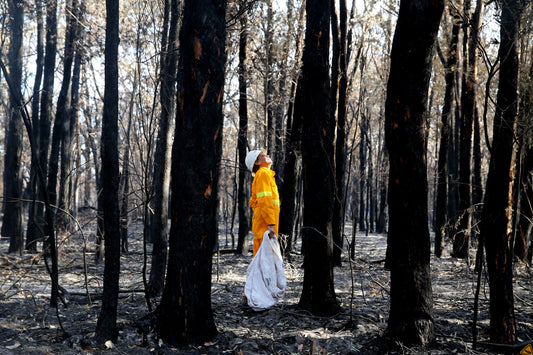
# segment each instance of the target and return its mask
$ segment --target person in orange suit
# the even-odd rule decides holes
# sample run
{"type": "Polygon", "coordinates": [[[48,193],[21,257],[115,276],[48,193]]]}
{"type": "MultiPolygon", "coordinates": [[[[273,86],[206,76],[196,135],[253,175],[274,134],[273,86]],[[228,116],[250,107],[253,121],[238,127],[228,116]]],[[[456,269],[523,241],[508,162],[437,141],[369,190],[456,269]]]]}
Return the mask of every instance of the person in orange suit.
{"type": "Polygon", "coordinates": [[[254,236],[253,245],[253,257],[256,254],[263,240],[264,233],[268,230],[270,239],[278,236],[278,232],[280,209],[280,202],[278,190],[275,180],[275,172],[271,169],[272,161],[265,149],[251,150],[247,156],[245,162],[247,167],[252,173],[254,177],[252,185],[251,197],[249,203],[253,210],[252,227],[252,231],[254,236]]]}

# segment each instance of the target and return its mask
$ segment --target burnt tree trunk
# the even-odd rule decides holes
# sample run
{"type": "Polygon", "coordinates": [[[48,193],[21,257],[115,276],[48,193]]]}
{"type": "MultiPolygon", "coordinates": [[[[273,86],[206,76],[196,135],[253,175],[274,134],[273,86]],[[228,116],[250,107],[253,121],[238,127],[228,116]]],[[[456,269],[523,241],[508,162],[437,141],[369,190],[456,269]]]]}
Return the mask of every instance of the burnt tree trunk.
{"type": "MultiPolygon", "coordinates": [[[[43,4],[42,0],[36,0],[36,19],[37,23],[36,46],[36,66],[35,77],[32,100],[32,136],[34,147],[38,155],[40,142],[39,131],[40,131],[39,122],[39,110],[40,94],[43,77],[44,65],[44,34],[43,11],[43,4]]],[[[37,247],[38,235],[37,231],[38,227],[43,225],[43,221],[38,219],[37,215],[39,192],[41,188],[37,174],[38,164],[38,160],[34,161],[32,160],[31,164],[30,181],[30,188],[32,201],[29,206],[28,218],[25,249],[32,252],[37,252],[37,247]]]]}
{"type": "Polygon", "coordinates": [[[526,263],[531,264],[531,259],[528,250],[531,243],[531,237],[533,225],[532,221],[533,219],[533,149],[531,146],[527,146],[523,157],[521,170],[520,189],[521,197],[520,195],[519,215],[513,252],[516,258],[526,263]]]}
{"type": "Polygon", "coordinates": [[[435,223],[435,246],[434,252],[437,257],[441,257],[448,230],[447,206],[448,186],[448,162],[450,117],[452,113],[452,108],[454,101],[454,95],[456,74],[458,43],[460,27],[460,19],[459,15],[456,11],[453,17],[453,21],[448,54],[445,65],[446,74],[445,75],[445,93],[443,106],[441,116],[440,139],[437,174],[437,195],[435,223]]]}
{"type": "MultiPolygon", "coordinates": [[[[298,212],[300,208],[300,202],[301,190],[300,186],[302,165],[301,160],[301,149],[302,115],[301,111],[303,107],[301,102],[302,98],[301,83],[301,74],[297,79],[292,82],[290,93],[290,99],[287,111],[287,122],[285,136],[285,147],[283,175],[283,183],[279,185],[280,197],[281,201],[280,212],[279,234],[282,254],[290,261],[290,256],[295,238],[295,233],[297,229],[297,225],[298,212]]],[[[299,14],[296,46],[297,52],[296,57],[300,58],[300,51],[301,35],[304,22],[304,13],[305,7],[301,6],[299,14]]]]}
{"type": "Polygon", "coordinates": [[[166,49],[162,54],[161,83],[161,113],[158,136],[154,160],[154,192],[153,205],[154,210],[152,240],[153,244],[152,263],[148,287],[150,296],[160,295],[164,286],[165,269],[167,264],[168,244],[168,212],[170,189],[170,179],[172,144],[172,135],[174,130],[176,97],[176,80],[178,60],[178,41],[180,10],[180,0],[170,0],[169,15],[165,15],[170,18],[168,30],[168,39],[163,39],[162,47],[166,49]]]}
{"type": "Polygon", "coordinates": [[[533,105],[533,62],[530,67],[528,80],[521,90],[521,96],[519,110],[519,121],[521,123],[520,127],[525,127],[519,131],[518,135],[523,152],[518,163],[520,163],[519,190],[520,195],[519,199],[518,216],[518,220],[515,233],[514,254],[516,258],[526,263],[531,264],[531,254],[529,253],[531,242],[531,233],[533,224],[533,143],[530,137],[527,133],[528,128],[533,124],[533,117],[532,113],[533,105]]]}
{"type": "MultiPolygon", "coordinates": [[[[477,80],[476,74],[477,38],[478,24],[475,28],[465,27],[463,39],[465,51],[462,80],[460,130],[460,164],[459,205],[459,229],[454,238],[452,256],[460,258],[468,258],[471,230],[472,208],[472,169],[471,165],[472,157],[472,143],[473,125],[476,113],[476,104],[475,99],[477,80]]],[[[472,1],[468,0],[464,4],[464,16],[469,19],[469,14],[472,1]]]]}
{"type": "Polygon", "coordinates": [[[388,260],[391,273],[390,308],[386,338],[406,344],[429,344],[434,337],[433,304],[430,271],[430,240],[428,224],[427,185],[424,132],[433,48],[444,7],[444,1],[402,0],[391,52],[391,64],[385,108],[385,132],[390,164],[388,199],[389,203],[388,260]]]}
{"type": "Polygon", "coordinates": [[[330,106],[329,51],[330,1],[311,0],[306,2],[307,22],[303,55],[302,80],[301,84],[303,109],[302,150],[303,174],[303,198],[304,204],[302,233],[304,261],[304,273],[303,288],[299,303],[300,308],[309,310],[314,314],[331,315],[337,313],[340,308],[335,295],[333,275],[333,244],[331,228],[334,190],[334,165],[332,161],[334,149],[334,125],[331,121],[330,106]]]}
{"type": "Polygon", "coordinates": [[[102,202],[105,250],[105,260],[103,294],[101,310],[98,318],[95,337],[98,343],[102,344],[108,340],[116,341],[118,334],[117,323],[116,325],[118,298],[120,266],[120,222],[119,199],[118,195],[119,187],[118,125],[118,57],[119,35],[119,0],[106,0],[106,7],[105,69],[105,78],[104,101],[101,141],[102,181],[102,202]]]}
{"type": "Polygon", "coordinates": [[[492,342],[499,343],[512,344],[516,342],[516,323],[514,313],[512,254],[509,230],[511,219],[509,210],[512,205],[511,188],[512,188],[511,171],[513,159],[514,126],[516,122],[518,98],[517,92],[518,84],[518,64],[517,43],[520,20],[520,10],[519,0],[503,0],[502,5],[499,54],[500,62],[500,78],[498,88],[496,111],[494,121],[492,151],[485,192],[484,203],[480,225],[480,233],[485,242],[485,246],[490,290],[490,337],[492,342]]]}
{"type": "Polygon", "coordinates": [[[344,242],[344,205],[345,195],[344,191],[346,158],[345,157],[346,108],[347,82],[347,67],[346,39],[347,17],[346,0],[341,0],[339,4],[339,59],[338,78],[339,82],[338,86],[337,113],[337,120],[335,154],[335,178],[336,192],[334,201],[333,220],[333,230],[332,228],[334,246],[333,253],[334,264],[341,266],[341,258],[344,242]]]}
{"type": "Polygon", "coordinates": [[[23,134],[22,107],[16,94],[21,92],[23,59],[24,2],[19,0],[12,0],[8,2],[9,10],[9,15],[8,25],[10,33],[10,42],[8,56],[8,62],[11,85],[9,96],[9,118],[6,148],[4,159],[4,192],[3,215],[1,231],[2,237],[7,237],[10,241],[8,252],[21,255],[24,249],[23,208],[23,168],[22,164],[23,134]]]}
{"type": "Polygon", "coordinates": [[[367,154],[368,128],[367,119],[365,115],[361,114],[360,126],[360,130],[359,157],[359,206],[358,210],[359,214],[359,230],[364,231],[368,233],[368,229],[366,223],[366,218],[367,210],[365,204],[366,199],[365,198],[366,184],[368,183],[367,164],[367,154]]]}
{"type": "MultiPolygon", "coordinates": [[[[74,47],[76,20],[73,11],[78,8],[77,0],[70,0],[67,5],[68,9],[67,14],[67,26],[65,35],[65,39],[63,80],[57,102],[56,113],[54,123],[48,169],[47,189],[51,204],[56,205],[58,200],[57,193],[57,187],[58,183],[61,148],[67,134],[68,114],[70,110],[71,99],[70,92],[71,88],[72,66],[74,58],[74,47]]],[[[58,210],[54,215],[58,223],[57,227],[63,231],[65,228],[64,220],[69,217],[64,216],[62,211],[58,210]]]]}
{"type": "Polygon", "coordinates": [[[171,207],[171,228],[169,242],[169,256],[166,281],[160,305],[157,310],[156,329],[163,340],[172,345],[197,344],[212,340],[217,334],[211,303],[212,256],[218,233],[217,220],[219,167],[222,147],[223,115],[222,111],[225,62],[225,20],[226,0],[186,0],[180,36],[180,70],[178,76],[177,116],[172,158],[171,207]]]}
{"type": "MultiPolygon", "coordinates": [[[[471,49],[469,56],[469,63],[472,63],[472,67],[469,68],[470,72],[469,73],[473,80],[474,90],[473,137],[473,144],[472,151],[473,160],[472,185],[472,196],[473,212],[472,217],[473,221],[473,225],[477,225],[480,217],[480,206],[483,197],[483,193],[481,171],[481,153],[481,134],[479,122],[479,112],[476,104],[475,103],[475,89],[477,85],[476,68],[477,44],[478,44],[482,13],[483,13],[484,4],[483,0],[477,0],[476,6],[472,17],[470,41],[469,45],[471,49]]],[[[479,228],[473,228],[472,233],[477,240],[479,228]]]]}
{"type": "MultiPolygon", "coordinates": [[[[122,253],[128,254],[128,230],[129,218],[128,214],[129,206],[130,180],[130,170],[131,128],[133,120],[133,98],[135,97],[136,87],[136,82],[133,85],[128,116],[128,120],[125,139],[123,143],[126,146],[123,154],[122,169],[119,182],[119,192],[120,228],[121,252],[122,253]]],[[[137,81],[137,75],[134,75],[134,81],[137,81]]]]}
{"type": "MultiPolygon", "coordinates": [[[[41,95],[40,102],[39,137],[37,146],[39,159],[38,164],[45,177],[47,176],[48,160],[47,162],[50,142],[50,134],[53,104],[53,96],[55,73],[55,59],[57,52],[57,1],[51,0],[46,2],[46,23],[45,50],[43,74],[43,85],[41,95]]],[[[45,210],[43,204],[38,203],[30,219],[34,222],[28,224],[27,233],[27,245],[35,245],[38,240],[42,240],[47,233],[45,225],[45,210]]],[[[36,197],[39,201],[44,201],[45,191],[47,187],[38,183],[36,197]]]]}
{"type": "Polygon", "coordinates": [[[65,113],[65,120],[63,130],[63,136],[60,154],[61,158],[60,171],[60,178],[58,204],[60,212],[57,216],[56,227],[68,230],[72,222],[71,220],[74,212],[71,208],[73,197],[73,193],[72,188],[73,184],[74,144],[76,140],[75,136],[77,129],[79,114],[79,93],[81,69],[83,52],[83,41],[80,21],[83,21],[85,7],[83,1],[79,6],[73,3],[72,12],[76,19],[73,25],[73,40],[75,41],[73,54],[74,58],[70,93],[69,106],[65,113]]]}
{"type": "Polygon", "coordinates": [[[247,152],[247,143],[248,109],[247,86],[246,55],[248,38],[246,2],[241,0],[240,6],[242,9],[240,20],[241,29],[239,37],[239,64],[238,68],[239,82],[239,128],[237,146],[239,160],[238,179],[238,215],[239,223],[238,240],[236,254],[247,254],[249,250],[250,211],[248,203],[249,195],[249,173],[245,164],[245,160],[247,152]]]}

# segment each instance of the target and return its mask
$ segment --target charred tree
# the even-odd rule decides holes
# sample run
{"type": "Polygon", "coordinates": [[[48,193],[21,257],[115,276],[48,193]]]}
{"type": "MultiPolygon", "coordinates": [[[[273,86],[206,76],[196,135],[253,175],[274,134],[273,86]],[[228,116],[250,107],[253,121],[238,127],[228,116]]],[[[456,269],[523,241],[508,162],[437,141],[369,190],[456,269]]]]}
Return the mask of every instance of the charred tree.
{"type": "Polygon", "coordinates": [[[433,48],[444,7],[444,1],[402,0],[391,52],[391,64],[385,108],[385,134],[390,163],[388,199],[389,207],[389,223],[387,253],[391,276],[390,307],[388,325],[384,338],[408,344],[429,344],[434,336],[433,306],[430,270],[430,243],[427,200],[428,186],[426,170],[424,123],[426,117],[429,82],[430,78],[433,48]]]}
{"type": "Polygon", "coordinates": [[[515,234],[515,238],[513,251],[516,258],[531,265],[531,253],[527,251],[531,249],[531,243],[533,222],[533,142],[531,138],[527,133],[529,128],[533,122],[533,115],[531,114],[533,107],[533,64],[532,62],[526,84],[520,90],[522,94],[520,99],[519,116],[520,127],[524,127],[518,133],[522,153],[518,161],[520,165],[519,186],[519,193],[517,217],[518,219],[515,234]]]}
{"type": "Polygon", "coordinates": [[[176,80],[178,60],[178,41],[180,10],[180,0],[170,0],[169,15],[168,40],[164,39],[162,45],[165,49],[162,54],[161,83],[161,112],[158,136],[154,160],[154,193],[153,204],[154,212],[152,240],[153,244],[152,263],[148,288],[151,296],[160,295],[163,289],[164,283],[165,269],[167,264],[168,244],[168,212],[170,189],[170,179],[172,144],[175,118],[176,94],[176,80]]]}
{"type": "Polygon", "coordinates": [[[8,2],[9,12],[8,28],[10,33],[10,44],[8,54],[8,62],[11,85],[9,96],[9,118],[6,148],[4,159],[4,192],[3,215],[1,231],[2,237],[9,238],[10,242],[8,252],[21,255],[24,249],[23,208],[23,170],[22,161],[23,139],[23,129],[22,112],[23,108],[16,95],[21,92],[23,61],[24,2],[19,0],[12,0],[8,2]]]}
{"type": "Polygon", "coordinates": [[[358,207],[359,215],[359,231],[365,231],[368,236],[367,216],[367,210],[366,203],[365,192],[367,188],[368,178],[367,170],[368,132],[368,120],[366,115],[363,113],[361,113],[360,128],[359,159],[359,209],[358,207]]]}
{"type": "Polygon", "coordinates": [[[118,334],[116,321],[117,313],[120,266],[120,237],[119,183],[118,130],[118,57],[119,35],[119,0],[106,0],[106,27],[105,50],[105,83],[101,141],[102,183],[103,222],[105,241],[105,260],[103,296],[101,310],[98,318],[95,337],[98,343],[102,344],[108,340],[116,341],[118,334]]]}
{"type": "MultiPolygon", "coordinates": [[[[476,67],[477,49],[480,15],[481,8],[476,7],[477,10],[470,22],[472,27],[465,27],[464,42],[464,48],[466,48],[463,69],[461,100],[461,105],[460,148],[460,173],[459,196],[459,229],[454,238],[452,256],[460,258],[464,258],[468,257],[471,230],[472,210],[472,169],[471,165],[472,157],[472,140],[474,121],[476,118],[476,99],[477,71],[476,67]]],[[[471,0],[465,0],[464,13],[466,18],[469,18],[468,13],[470,12],[471,0]]]]}
{"type": "Polygon", "coordinates": [[[531,263],[531,254],[527,251],[530,249],[533,225],[532,221],[533,219],[533,148],[530,142],[521,144],[525,144],[521,170],[520,182],[520,194],[519,215],[513,252],[516,258],[530,265],[531,263]]]}
{"type": "MultiPolygon", "coordinates": [[[[482,203],[483,195],[481,164],[482,153],[481,152],[481,128],[479,122],[479,112],[477,106],[474,101],[474,113],[473,121],[474,126],[473,131],[473,142],[472,153],[473,159],[472,184],[473,224],[477,226],[480,216],[480,204],[482,203]]],[[[473,63],[469,73],[473,80],[474,86],[474,99],[475,101],[475,89],[477,85],[476,69],[477,65],[476,60],[478,49],[479,34],[482,14],[484,8],[484,4],[483,0],[477,0],[471,23],[471,32],[469,45],[471,49],[471,53],[469,53],[469,63],[473,63]]],[[[473,237],[474,235],[477,239],[479,229],[477,227],[472,230],[473,237]]]]}
{"type": "Polygon", "coordinates": [[[346,46],[347,42],[346,38],[347,26],[347,17],[346,0],[339,1],[339,44],[338,89],[336,111],[337,122],[336,129],[335,162],[335,178],[336,192],[334,201],[333,220],[333,226],[332,230],[334,247],[333,251],[334,265],[341,265],[341,258],[344,242],[344,233],[345,179],[345,169],[346,163],[345,152],[346,118],[347,74],[347,50],[346,46]]]}
{"type": "Polygon", "coordinates": [[[434,252],[437,257],[441,257],[447,234],[448,224],[447,211],[448,179],[448,162],[450,118],[453,106],[456,74],[458,45],[460,26],[460,19],[459,15],[456,11],[453,16],[453,22],[448,53],[445,65],[445,93],[443,106],[441,116],[440,139],[437,174],[437,196],[435,222],[435,245],[434,252]]]}
{"type": "Polygon", "coordinates": [[[219,163],[221,158],[223,117],[222,109],[225,66],[225,39],[226,35],[225,20],[226,0],[185,0],[183,19],[180,35],[180,67],[178,78],[177,116],[172,157],[171,208],[171,227],[169,241],[169,255],[166,280],[161,302],[156,312],[156,330],[163,340],[172,345],[196,344],[211,340],[217,333],[211,303],[212,254],[217,240],[217,222],[219,163]]]}
{"type": "Polygon", "coordinates": [[[514,130],[517,116],[518,94],[518,59],[517,42],[520,23],[520,5],[519,0],[502,0],[499,58],[500,62],[500,74],[493,130],[492,152],[487,180],[480,226],[480,233],[485,245],[490,291],[490,340],[495,343],[512,344],[516,343],[516,323],[514,313],[512,256],[510,230],[511,217],[509,212],[512,205],[512,184],[511,171],[513,159],[513,152],[514,130]]]}
{"type": "MultiPolygon", "coordinates": [[[[43,5],[42,0],[36,0],[36,17],[37,23],[36,46],[36,66],[32,100],[32,131],[34,148],[38,155],[39,147],[39,116],[40,93],[42,84],[44,67],[44,34],[43,5]]],[[[38,222],[37,214],[40,184],[37,174],[38,164],[38,160],[34,161],[32,160],[31,164],[30,181],[30,194],[32,201],[29,206],[28,219],[26,235],[26,242],[25,249],[32,252],[37,252],[37,233],[34,232],[38,229],[37,225],[43,226],[43,221],[38,222]]]]}
{"type": "Polygon", "coordinates": [[[241,27],[239,37],[239,64],[238,68],[239,82],[239,128],[237,146],[239,160],[238,179],[238,204],[239,228],[236,254],[247,254],[249,251],[249,238],[248,238],[250,227],[250,208],[248,204],[249,194],[248,186],[250,185],[248,176],[249,176],[245,163],[247,151],[248,101],[247,95],[246,54],[248,43],[247,14],[245,1],[240,1],[241,12],[240,23],[241,27]]]}
{"type": "MultiPolygon", "coordinates": [[[[71,87],[72,68],[75,49],[74,44],[77,21],[75,17],[74,12],[78,5],[76,0],[70,0],[68,4],[67,19],[67,26],[65,36],[65,43],[63,71],[63,80],[57,101],[56,114],[54,121],[50,154],[48,168],[48,172],[47,187],[51,205],[57,205],[58,200],[57,193],[57,187],[58,183],[61,148],[67,134],[67,130],[68,122],[67,117],[70,109],[71,99],[70,93],[71,87]]],[[[69,216],[64,216],[62,211],[58,210],[55,214],[59,229],[64,230],[65,226],[64,221],[69,216]]]]}
{"type": "Polygon", "coordinates": [[[67,231],[71,223],[71,216],[75,212],[71,209],[73,193],[72,189],[73,183],[74,145],[76,140],[75,136],[77,129],[79,114],[79,98],[80,80],[83,52],[83,40],[80,22],[84,19],[85,5],[82,1],[79,5],[73,4],[72,13],[76,19],[73,25],[74,56],[71,85],[69,92],[70,96],[70,103],[68,108],[65,113],[65,118],[60,155],[61,160],[60,167],[60,178],[58,204],[60,213],[57,216],[56,226],[67,231]]]}
{"type": "MultiPolygon", "coordinates": [[[[57,51],[57,0],[46,1],[45,48],[43,75],[43,85],[40,100],[40,116],[38,126],[38,130],[39,138],[35,148],[38,150],[38,164],[45,177],[47,176],[48,166],[48,155],[50,143],[50,134],[53,105],[53,96],[55,73],[55,62],[57,51]]],[[[30,219],[33,223],[28,223],[27,234],[27,244],[30,250],[34,246],[36,251],[36,242],[43,239],[46,234],[50,232],[46,230],[45,223],[45,212],[43,204],[38,203],[31,215],[30,219]]],[[[38,200],[44,201],[46,187],[38,183],[35,195],[38,200]]]]}
{"type": "MultiPolygon", "coordinates": [[[[128,254],[128,239],[129,211],[130,178],[131,133],[131,129],[133,118],[133,99],[130,103],[126,133],[124,144],[125,148],[123,155],[122,170],[120,174],[119,189],[120,229],[121,253],[128,254]]],[[[136,88],[136,84],[134,84],[132,98],[135,96],[136,88]]],[[[136,81],[136,74],[134,79],[136,81]]]]}
{"type": "Polygon", "coordinates": [[[334,187],[334,165],[332,161],[334,149],[333,141],[334,134],[330,111],[329,47],[329,34],[331,10],[329,1],[310,0],[306,2],[307,22],[303,55],[302,79],[301,84],[303,109],[302,148],[303,176],[303,222],[302,233],[304,261],[304,275],[303,288],[299,303],[300,308],[309,310],[314,314],[331,315],[337,313],[340,308],[335,295],[333,275],[333,243],[331,231],[334,187]]]}
{"type": "MultiPolygon", "coordinates": [[[[279,230],[282,254],[290,259],[290,255],[295,237],[296,226],[300,208],[301,186],[300,188],[302,166],[301,155],[302,123],[302,108],[303,110],[301,85],[302,79],[299,73],[297,80],[294,80],[290,91],[290,100],[287,109],[287,128],[285,134],[285,146],[283,174],[283,181],[279,186],[281,203],[280,212],[280,221],[279,230]]],[[[297,52],[296,57],[300,58],[301,38],[305,7],[301,6],[299,14],[296,46],[297,52]]]]}

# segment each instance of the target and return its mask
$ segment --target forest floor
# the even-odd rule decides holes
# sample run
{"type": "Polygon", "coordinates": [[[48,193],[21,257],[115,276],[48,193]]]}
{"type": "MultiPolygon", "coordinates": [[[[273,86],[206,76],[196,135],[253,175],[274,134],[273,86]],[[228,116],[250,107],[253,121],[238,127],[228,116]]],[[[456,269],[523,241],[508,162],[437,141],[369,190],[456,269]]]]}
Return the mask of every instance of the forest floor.
{"type": "MultiPolygon", "coordinates": [[[[384,269],[386,235],[356,235],[356,260],[350,264],[344,257],[343,266],[334,268],[336,294],[343,310],[334,317],[316,317],[297,308],[303,280],[302,257],[296,252],[292,264],[284,264],[288,284],[284,300],[269,310],[256,312],[241,304],[247,266],[252,257],[224,253],[213,255],[212,306],[218,331],[218,338],[201,346],[178,349],[163,344],[151,333],[142,335],[138,321],[148,314],[144,296],[142,279],[143,249],[141,230],[131,228],[129,255],[121,256],[120,293],[118,314],[119,338],[115,344],[109,343],[107,348],[99,348],[94,343],[94,333],[101,304],[103,263],[95,264],[92,255],[83,253],[85,243],[87,250],[94,251],[94,240],[85,232],[86,244],[79,233],[63,240],[60,247],[60,285],[70,293],[56,310],[49,307],[50,281],[42,256],[31,254],[16,256],[7,254],[8,240],[0,239],[0,354],[269,354],[379,354],[384,353],[407,354],[449,354],[453,353],[480,354],[505,352],[486,346],[474,350],[472,344],[472,332],[475,279],[472,262],[453,259],[447,254],[439,259],[432,257],[431,264],[436,339],[429,349],[396,348],[393,352],[383,347],[381,337],[386,327],[389,308],[389,272],[384,269]],[[84,259],[87,266],[87,277],[84,271],[84,259]],[[91,295],[91,301],[87,296],[87,289],[91,295]]],[[[519,341],[533,340],[533,282],[531,270],[518,263],[515,267],[515,310],[519,341]]],[[[488,286],[483,276],[479,308],[478,335],[480,342],[488,342],[488,286]]],[[[228,237],[221,235],[220,245],[223,250],[228,237]]],[[[523,344],[512,351],[517,354],[524,348],[523,344]]],[[[345,233],[351,235],[349,225],[345,233]]]]}

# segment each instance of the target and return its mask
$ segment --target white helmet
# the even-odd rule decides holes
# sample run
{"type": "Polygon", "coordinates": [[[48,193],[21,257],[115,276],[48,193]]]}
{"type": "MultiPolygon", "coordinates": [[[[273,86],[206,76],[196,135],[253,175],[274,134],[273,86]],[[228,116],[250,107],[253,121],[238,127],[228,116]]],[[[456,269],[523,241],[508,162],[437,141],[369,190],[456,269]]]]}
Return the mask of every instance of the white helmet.
{"type": "Polygon", "coordinates": [[[245,159],[245,164],[250,171],[253,172],[254,164],[260,154],[266,150],[262,149],[256,149],[258,150],[253,150],[248,153],[245,159]]]}

